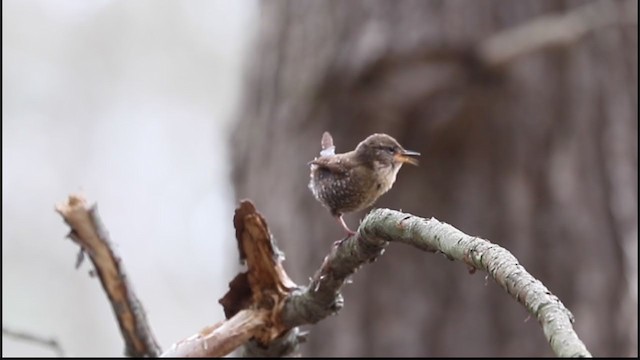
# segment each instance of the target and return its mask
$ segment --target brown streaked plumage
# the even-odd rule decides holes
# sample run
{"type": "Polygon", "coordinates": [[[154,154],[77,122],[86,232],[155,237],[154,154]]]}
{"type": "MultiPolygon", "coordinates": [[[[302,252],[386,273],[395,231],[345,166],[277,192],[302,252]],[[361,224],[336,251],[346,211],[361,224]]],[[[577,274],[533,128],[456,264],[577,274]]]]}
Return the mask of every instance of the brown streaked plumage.
{"type": "Polygon", "coordinates": [[[326,132],[322,135],[320,156],[309,163],[311,166],[309,188],[317,200],[324,205],[343,227],[349,236],[355,234],[345,223],[342,217],[344,213],[358,211],[370,206],[382,195],[391,189],[396,179],[397,174],[403,163],[418,164],[417,160],[411,156],[420,156],[417,152],[405,150],[394,138],[386,134],[373,134],[358,144],[355,150],[340,154],[335,154],[335,148],[331,135],[326,132]]]}

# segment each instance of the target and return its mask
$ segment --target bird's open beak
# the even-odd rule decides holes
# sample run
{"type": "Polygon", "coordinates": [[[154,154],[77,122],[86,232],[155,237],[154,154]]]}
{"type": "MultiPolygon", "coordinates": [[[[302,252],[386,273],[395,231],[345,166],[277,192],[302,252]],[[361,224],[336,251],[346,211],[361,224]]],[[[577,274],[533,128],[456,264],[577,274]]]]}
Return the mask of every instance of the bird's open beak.
{"type": "Polygon", "coordinates": [[[417,166],[418,164],[418,160],[413,157],[418,156],[420,156],[420,153],[414,151],[404,150],[403,151],[399,153],[394,156],[395,160],[404,163],[408,163],[417,166]]]}

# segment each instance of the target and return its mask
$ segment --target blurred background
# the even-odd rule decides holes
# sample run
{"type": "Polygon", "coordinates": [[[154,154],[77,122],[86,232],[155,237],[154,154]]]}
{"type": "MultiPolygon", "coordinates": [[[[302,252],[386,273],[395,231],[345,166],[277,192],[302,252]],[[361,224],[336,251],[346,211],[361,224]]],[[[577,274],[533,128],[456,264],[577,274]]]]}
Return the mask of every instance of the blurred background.
{"type": "MultiPolygon", "coordinates": [[[[285,264],[294,280],[305,284],[333,242],[344,234],[325,209],[309,195],[306,163],[319,153],[321,132],[331,130],[338,152],[351,150],[370,133],[385,132],[397,138],[405,147],[422,153],[419,167],[403,167],[393,188],[375,204],[445,221],[471,235],[484,237],[508,249],[574,313],[576,331],[594,356],[637,356],[637,260],[638,74],[637,1],[449,1],[402,1],[265,1],[250,73],[233,142],[233,175],[237,195],[252,198],[268,220],[288,259],[285,264]]],[[[494,283],[479,273],[471,276],[464,265],[398,245],[391,245],[383,257],[359,271],[344,291],[345,305],[340,314],[314,326],[303,354],[321,356],[553,356],[536,320],[494,283]]],[[[344,217],[353,228],[365,212],[344,217]]]]}
{"type": "MultiPolygon", "coordinates": [[[[304,285],[343,231],[308,191],[308,161],[318,154],[322,131],[331,130],[339,153],[350,150],[372,132],[388,132],[408,148],[422,153],[420,166],[403,168],[393,189],[375,204],[437,219],[506,247],[574,313],[577,333],[595,356],[637,356],[637,188],[638,73],[637,2],[628,0],[570,1],[545,0],[501,1],[269,1],[158,2],[4,1],[3,12],[3,326],[57,338],[70,356],[122,356],[123,345],[109,305],[97,280],[88,277],[89,264],[73,270],[77,247],[64,238],[67,228],[52,208],[71,192],[80,191],[96,202],[163,348],[224,317],[218,303],[238,265],[231,220],[237,199],[252,198],[286,255],[285,267],[296,282],[304,285]]],[[[517,303],[481,273],[469,275],[464,265],[394,244],[381,259],[361,269],[344,290],[345,306],[338,315],[313,326],[301,353],[308,356],[553,356],[538,323],[517,303]]],[[[53,355],[50,350],[3,337],[3,356],[53,355]]],[[[344,217],[353,229],[365,211],[344,217]]]]}
{"type": "MultiPolygon", "coordinates": [[[[73,192],[84,193],[90,201],[95,201],[143,305],[160,345],[164,348],[225,317],[217,301],[224,293],[238,263],[232,221],[235,202],[230,176],[229,150],[226,139],[239,96],[245,50],[255,30],[257,3],[253,1],[24,1],[3,1],[2,198],[2,299],[3,327],[57,338],[68,356],[123,356],[124,345],[110,306],[98,280],[87,275],[92,266],[87,260],[77,272],[74,267],[78,247],[65,237],[69,229],[53,208],[73,192]]],[[[2,336],[4,356],[54,356],[51,350],[2,336]]]]}

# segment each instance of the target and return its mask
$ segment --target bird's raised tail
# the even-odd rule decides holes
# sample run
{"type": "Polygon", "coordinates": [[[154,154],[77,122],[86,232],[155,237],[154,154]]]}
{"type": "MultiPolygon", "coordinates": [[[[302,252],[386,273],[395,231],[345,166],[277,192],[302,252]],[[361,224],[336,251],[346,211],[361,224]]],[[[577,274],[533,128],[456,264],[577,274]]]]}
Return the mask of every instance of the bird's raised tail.
{"type": "Polygon", "coordinates": [[[322,149],[320,153],[321,156],[330,156],[335,155],[335,147],[333,143],[333,139],[330,133],[326,131],[323,134],[321,141],[321,145],[322,149]]]}

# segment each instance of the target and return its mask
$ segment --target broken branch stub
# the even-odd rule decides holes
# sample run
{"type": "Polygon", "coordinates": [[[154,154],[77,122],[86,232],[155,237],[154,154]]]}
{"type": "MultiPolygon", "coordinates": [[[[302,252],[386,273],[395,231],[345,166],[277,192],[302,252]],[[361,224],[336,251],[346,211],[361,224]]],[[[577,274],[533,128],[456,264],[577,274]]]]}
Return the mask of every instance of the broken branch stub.
{"type": "Polygon", "coordinates": [[[236,276],[230,284],[230,289],[219,302],[224,307],[225,315],[229,320],[238,312],[245,309],[255,309],[268,310],[264,325],[259,328],[254,338],[262,345],[266,345],[291,329],[282,323],[280,317],[285,301],[289,295],[297,286],[288,276],[281,263],[283,258],[274,243],[265,220],[257,211],[254,205],[250,201],[242,200],[235,213],[234,223],[241,262],[247,263],[247,271],[236,276]]]}

